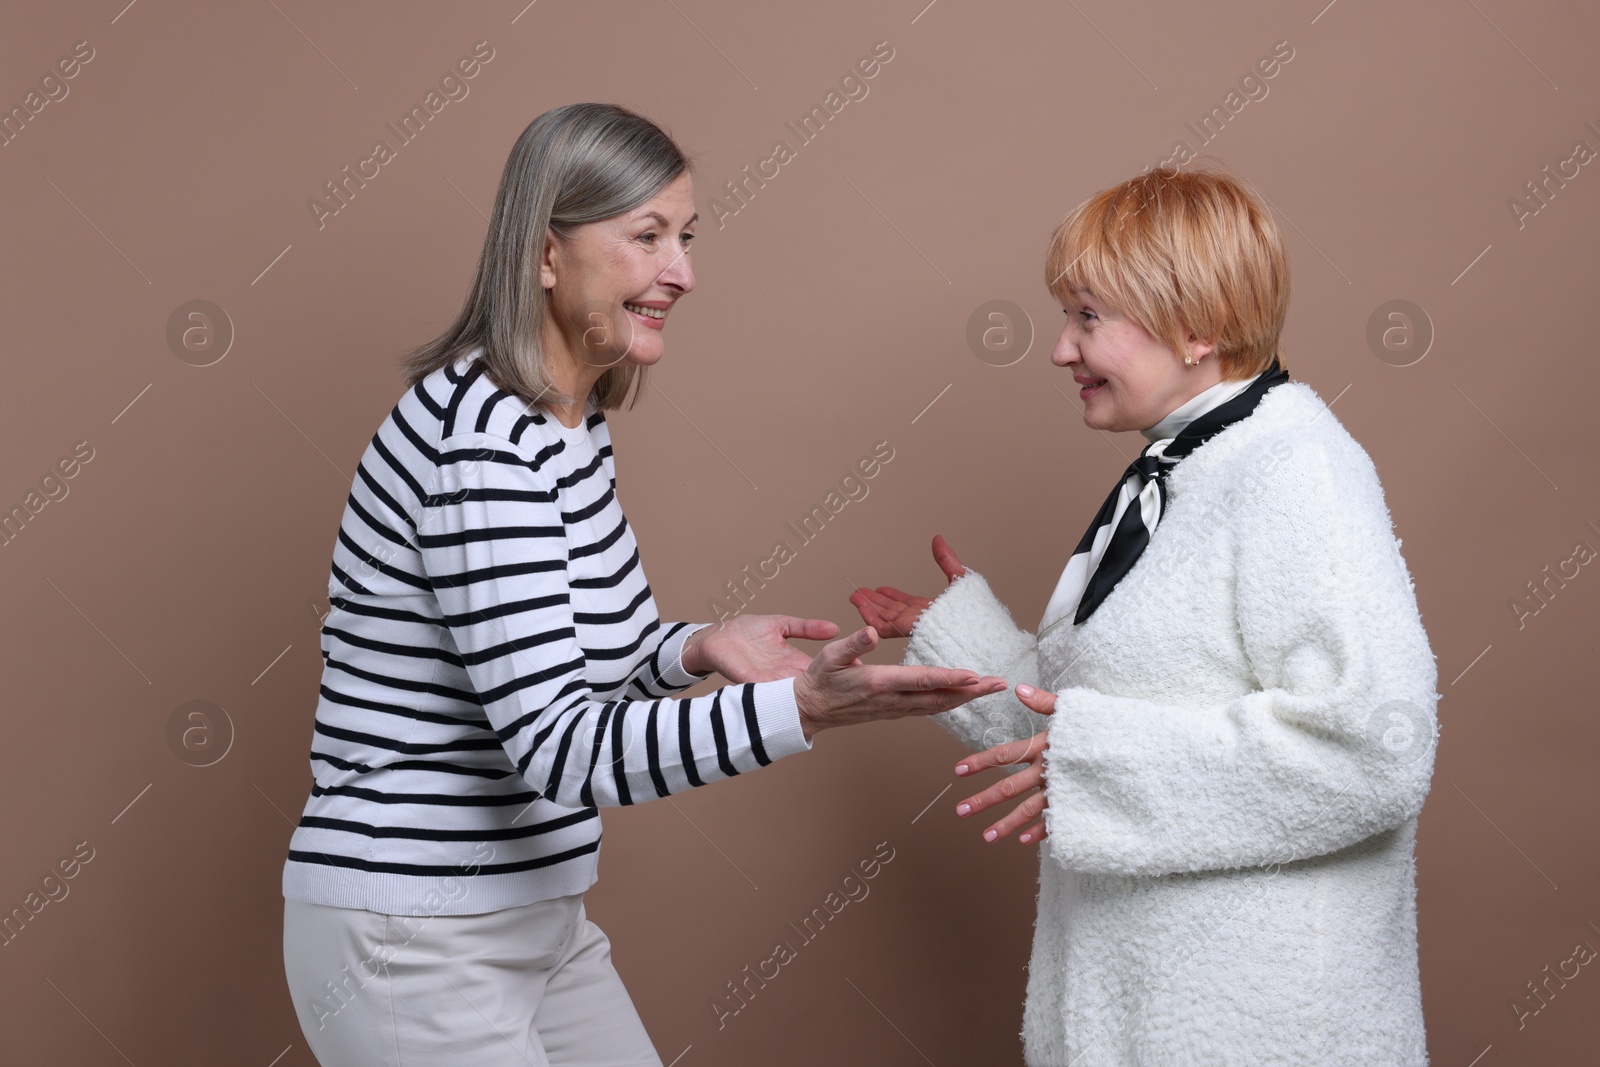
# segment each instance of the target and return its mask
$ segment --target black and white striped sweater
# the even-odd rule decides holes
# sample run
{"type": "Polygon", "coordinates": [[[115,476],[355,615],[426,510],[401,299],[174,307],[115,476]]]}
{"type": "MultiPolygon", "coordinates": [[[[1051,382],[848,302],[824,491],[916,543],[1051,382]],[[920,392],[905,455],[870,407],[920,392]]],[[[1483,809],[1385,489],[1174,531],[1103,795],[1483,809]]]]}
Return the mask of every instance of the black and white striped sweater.
{"type": "Polygon", "coordinates": [[[801,731],[791,680],[730,685],[695,699],[672,696],[705,678],[682,670],[682,643],[703,624],[660,621],[634,537],[618,502],[608,424],[591,402],[581,425],[571,429],[494,386],[473,351],[430,375],[402,397],[374,435],[360,462],[335,543],[321,646],[325,662],[311,748],[314,785],[291,841],[282,890],[289,899],[403,915],[482,913],[582,891],[595,881],[601,830],[597,807],[650,800],[747,771],[811,746],[801,731]]]}

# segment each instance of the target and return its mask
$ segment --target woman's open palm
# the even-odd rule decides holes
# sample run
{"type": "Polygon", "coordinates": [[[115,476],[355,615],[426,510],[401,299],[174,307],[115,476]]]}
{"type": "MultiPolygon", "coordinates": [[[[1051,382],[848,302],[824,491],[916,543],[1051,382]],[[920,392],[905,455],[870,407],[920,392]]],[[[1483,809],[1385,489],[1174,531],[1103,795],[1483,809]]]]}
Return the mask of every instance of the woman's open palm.
{"type": "MultiPolygon", "coordinates": [[[[865,624],[873,626],[881,637],[909,637],[916,622],[925,608],[932,603],[932,599],[906,593],[891,586],[880,586],[875,589],[859,588],[850,596],[850,601],[858,610],[865,624]]],[[[950,583],[966,574],[967,570],[941,535],[934,535],[932,547],[935,560],[950,583]]]]}
{"type": "Polygon", "coordinates": [[[707,628],[700,647],[705,664],[731,681],[739,683],[775,680],[800,676],[810,665],[813,657],[788,642],[792,638],[807,640],[830,640],[838,634],[839,626],[829,620],[799,618],[785,615],[741,615],[707,628]]]}

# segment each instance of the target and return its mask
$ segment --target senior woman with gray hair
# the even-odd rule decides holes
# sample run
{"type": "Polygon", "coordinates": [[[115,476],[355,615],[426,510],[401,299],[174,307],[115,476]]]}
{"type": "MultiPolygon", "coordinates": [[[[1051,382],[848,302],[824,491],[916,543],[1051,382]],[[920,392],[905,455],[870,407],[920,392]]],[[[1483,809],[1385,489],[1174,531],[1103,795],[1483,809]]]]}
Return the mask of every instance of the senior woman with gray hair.
{"type": "Polygon", "coordinates": [[[879,638],[870,626],[824,646],[813,660],[787,639],[830,640],[840,628],[829,620],[743,615],[714,625],[661,621],[617,493],[606,417],[662,356],[665,319],[695,284],[688,253],[696,218],[688,159],[663,131],[643,117],[611,104],[573,104],[545,112],[526,128],[509,154],[472,289],[455,324],[406,359],[408,386],[361,458],[334,549],[322,646],[325,662],[311,750],[314,782],[283,871],[285,965],[296,1013],[322,1065],[659,1065],[660,1061],[610,960],[608,939],[583,913],[583,891],[595,881],[601,834],[597,808],[665,797],[808,750],[817,730],[872,720],[941,712],[1005,688],[1003,679],[934,666],[861,665],[879,638]],[[701,697],[669,699],[715,672],[733,683],[701,697]]]}

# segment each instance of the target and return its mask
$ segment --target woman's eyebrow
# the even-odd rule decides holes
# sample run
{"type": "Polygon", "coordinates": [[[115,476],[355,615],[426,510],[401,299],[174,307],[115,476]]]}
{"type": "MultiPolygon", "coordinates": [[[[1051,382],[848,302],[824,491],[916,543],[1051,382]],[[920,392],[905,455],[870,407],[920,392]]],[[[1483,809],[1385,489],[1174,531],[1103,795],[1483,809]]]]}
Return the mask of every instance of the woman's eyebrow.
{"type": "MultiPolygon", "coordinates": [[[[648,220],[653,220],[659,225],[663,227],[670,227],[670,222],[662,215],[654,211],[649,211],[641,217],[641,221],[648,220]]],[[[686,227],[696,222],[699,216],[697,211],[684,225],[686,227]]]]}

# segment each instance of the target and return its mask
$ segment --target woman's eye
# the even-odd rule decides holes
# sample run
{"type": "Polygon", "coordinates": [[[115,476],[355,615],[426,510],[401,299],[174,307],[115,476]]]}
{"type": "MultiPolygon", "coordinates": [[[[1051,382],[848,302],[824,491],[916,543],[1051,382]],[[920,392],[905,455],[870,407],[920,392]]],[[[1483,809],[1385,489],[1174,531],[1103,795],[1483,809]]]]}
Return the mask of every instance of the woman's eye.
{"type": "Polygon", "coordinates": [[[1091,319],[1095,317],[1093,312],[1088,310],[1083,310],[1078,313],[1091,319]]]}
{"type": "Polygon", "coordinates": [[[639,240],[647,242],[653,242],[656,238],[656,234],[652,232],[648,232],[639,236],[639,240]]]}
{"type": "Polygon", "coordinates": [[[681,242],[686,249],[690,246],[696,236],[692,234],[685,234],[681,236],[681,242]]]}

